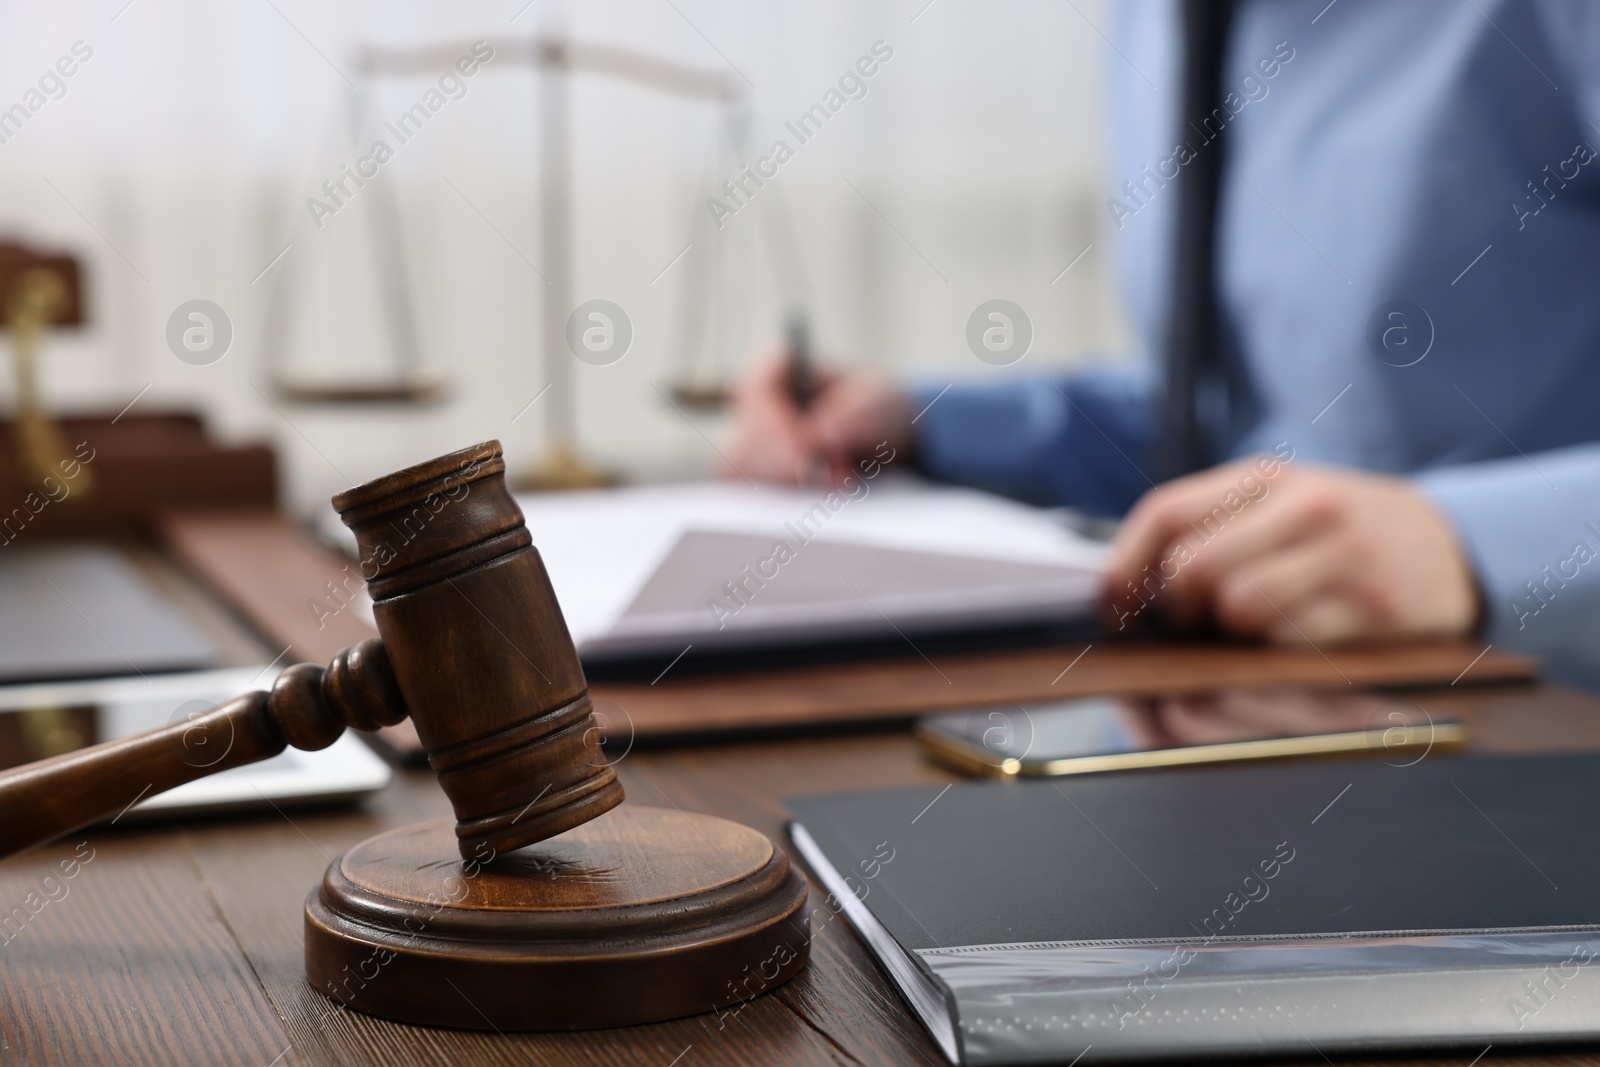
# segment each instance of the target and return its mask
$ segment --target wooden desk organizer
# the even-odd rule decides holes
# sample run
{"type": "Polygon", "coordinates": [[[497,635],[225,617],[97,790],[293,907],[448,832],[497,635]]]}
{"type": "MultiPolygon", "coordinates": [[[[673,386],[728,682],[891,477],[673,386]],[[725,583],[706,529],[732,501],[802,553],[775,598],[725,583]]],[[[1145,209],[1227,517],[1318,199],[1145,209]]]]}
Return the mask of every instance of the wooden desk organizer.
{"type": "Polygon", "coordinates": [[[0,543],[19,539],[24,546],[59,539],[138,537],[151,531],[164,515],[175,510],[270,509],[277,506],[276,460],[267,444],[226,445],[212,438],[198,414],[180,412],[148,413],[134,411],[68,415],[52,420],[72,458],[47,479],[34,476],[24,458],[15,420],[0,419],[0,543]]]}
{"type": "Polygon", "coordinates": [[[339,653],[327,669],[304,663],[284,671],[271,692],[241,696],[200,718],[0,773],[0,856],[16,852],[117,813],[132,799],[293,748],[318,749],[332,743],[347,726],[369,731],[411,715],[456,817],[393,830],[360,843],[334,861],[306,903],[306,969],[314,988],[358,1010],[410,1023],[475,1029],[552,1030],[629,1025],[715,1010],[787,981],[807,961],[806,888],[783,851],[755,830],[715,817],[622,804],[623,788],[601,752],[585,679],[540,558],[505,482],[500,445],[493,441],[404,470],[341,494],[334,503],[356,535],[381,636],[339,653]]]}

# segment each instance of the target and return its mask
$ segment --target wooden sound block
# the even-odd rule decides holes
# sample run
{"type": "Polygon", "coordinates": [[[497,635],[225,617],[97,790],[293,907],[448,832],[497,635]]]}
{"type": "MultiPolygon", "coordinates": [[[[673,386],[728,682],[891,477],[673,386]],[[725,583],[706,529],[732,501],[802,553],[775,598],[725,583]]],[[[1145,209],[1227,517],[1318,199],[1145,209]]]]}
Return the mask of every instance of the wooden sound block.
{"type": "Polygon", "coordinates": [[[808,957],[805,884],[781,849],[756,830],[720,818],[665,809],[625,805],[551,839],[481,862],[461,859],[453,818],[405,826],[365,840],[336,859],[306,903],[306,972],[313,987],[356,1010],[407,1023],[468,1029],[575,1030],[647,1023],[720,1009],[772,989],[797,973],[808,957]]]}

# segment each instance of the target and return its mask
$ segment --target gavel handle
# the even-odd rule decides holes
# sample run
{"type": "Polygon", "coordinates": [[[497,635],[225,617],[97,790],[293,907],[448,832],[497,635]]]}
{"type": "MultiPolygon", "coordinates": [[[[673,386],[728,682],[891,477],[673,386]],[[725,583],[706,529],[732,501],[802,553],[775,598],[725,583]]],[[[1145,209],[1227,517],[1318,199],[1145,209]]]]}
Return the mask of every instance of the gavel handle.
{"type": "Polygon", "coordinates": [[[373,639],[339,653],[328,670],[309,664],[294,665],[279,677],[271,693],[251,692],[182,722],[0,772],[0,859],[44,843],[88,825],[122,815],[138,801],[185,783],[275,756],[290,746],[313,751],[333,743],[348,725],[367,731],[402,720],[408,714],[380,641],[373,639]]]}
{"type": "Polygon", "coordinates": [[[105,819],[118,817],[140,800],[220,771],[271,758],[287,748],[287,741],[269,718],[267,693],[253,691],[192,719],[18,767],[0,774],[0,846],[0,857],[12,855],[105,819]]]}

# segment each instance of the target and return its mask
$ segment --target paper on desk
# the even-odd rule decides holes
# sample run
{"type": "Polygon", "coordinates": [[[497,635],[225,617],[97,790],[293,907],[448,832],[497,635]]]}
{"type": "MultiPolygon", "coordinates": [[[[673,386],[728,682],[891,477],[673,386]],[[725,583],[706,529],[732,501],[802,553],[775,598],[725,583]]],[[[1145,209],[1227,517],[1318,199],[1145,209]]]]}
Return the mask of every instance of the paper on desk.
{"type": "MultiPolygon", "coordinates": [[[[690,529],[758,534],[793,539],[785,524],[795,524],[826,496],[823,492],[752,487],[736,483],[692,483],[687,484],[517,496],[532,537],[544,560],[572,637],[580,645],[609,631],[684,532],[690,529]]],[[[981,558],[1101,569],[1106,547],[1069,531],[1048,512],[974,490],[934,486],[920,480],[887,476],[861,484],[867,490],[831,512],[815,539],[973,556],[981,558]]]]}

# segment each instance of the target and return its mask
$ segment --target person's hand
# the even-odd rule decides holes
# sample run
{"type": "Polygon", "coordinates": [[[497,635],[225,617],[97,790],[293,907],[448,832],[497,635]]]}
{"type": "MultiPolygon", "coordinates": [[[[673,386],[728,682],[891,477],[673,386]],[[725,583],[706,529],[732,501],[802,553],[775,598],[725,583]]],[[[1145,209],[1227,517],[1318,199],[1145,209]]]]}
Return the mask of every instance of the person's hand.
{"type": "Polygon", "coordinates": [[[1383,636],[1460,635],[1475,626],[1480,609],[1476,583],[1462,547],[1448,520],[1407,480],[1337,469],[1297,466],[1267,455],[1238,461],[1171,482],[1146,494],[1129,515],[1112,546],[1105,594],[1104,615],[1111,630],[1125,629],[1157,615],[1180,628],[1213,621],[1227,631],[1283,643],[1331,643],[1383,636]]]}
{"type": "Polygon", "coordinates": [[[806,410],[798,410],[792,397],[788,358],[782,351],[757,359],[736,387],[733,402],[734,427],[723,451],[724,475],[791,484],[823,484],[838,480],[858,460],[886,442],[898,452],[905,452],[911,436],[909,403],[904,393],[885,378],[869,374],[818,369],[814,376],[816,392],[806,410]]]}

